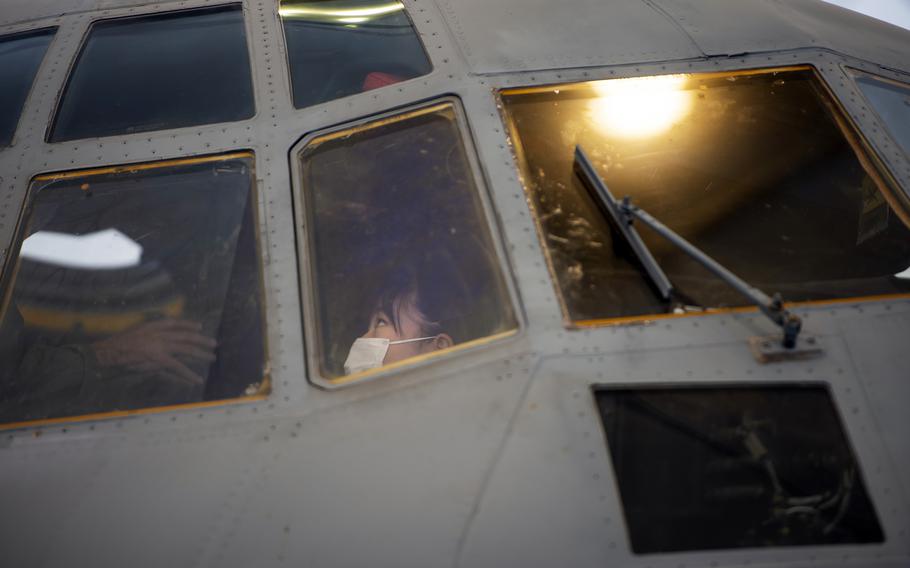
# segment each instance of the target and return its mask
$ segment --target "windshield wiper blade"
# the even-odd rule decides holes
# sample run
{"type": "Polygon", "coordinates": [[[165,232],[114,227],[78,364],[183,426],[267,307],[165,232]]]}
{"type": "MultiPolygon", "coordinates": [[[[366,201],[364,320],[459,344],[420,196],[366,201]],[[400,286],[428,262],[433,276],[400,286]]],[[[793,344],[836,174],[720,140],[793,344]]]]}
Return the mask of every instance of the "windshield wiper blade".
{"type": "Polygon", "coordinates": [[[780,293],[771,297],[740,278],[668,227],[640,208],[632,204],[630,198],[626,197],[620,202],[616,200],[596,171],[580,145],[575,149],[575,161],[576,169],[585,184],[612,218],[616,227],[637,255],[646,271],[665,300],[669,299],[673,287],[632,224],[636,218],[687,254],[755,304],[764,314],[783,330],[783,346],[788,349],[794,348],[802,326],[802,319],[785,309],[780,293]]]}
{"type": "Polygon", "coordinates": [[[620,206],[598,174],[580,146],[576,146],[575,155],[575,166],[589,191],[595,195],[598,201],[608,213],[613,226],[620,232],[637,257],[659,293],[662,300],[669,302],[673,292],[673,286],[664,272],[631,223],[622,212],[620,206]]]}

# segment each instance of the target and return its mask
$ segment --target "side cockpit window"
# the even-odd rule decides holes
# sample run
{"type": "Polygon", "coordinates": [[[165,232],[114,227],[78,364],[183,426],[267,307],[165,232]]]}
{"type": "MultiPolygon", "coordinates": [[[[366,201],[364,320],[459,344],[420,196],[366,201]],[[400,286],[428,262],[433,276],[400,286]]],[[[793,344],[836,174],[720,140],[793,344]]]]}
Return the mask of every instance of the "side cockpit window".
{"type": "Polygon", "coordinates": [[[656,293],[636,257],[624,246],[574,170],[574,151],[581,146],[614,196],[626,197],[755,287],[782,295],[786,301],[818,301],[910,293],[910,212],[906,198],[866,150],[812,68],[636,78],[504,91],[501,95],[523,177],[568,320],[579,326],[659,314],[681,314],[748,305],[746,299],[662,237],[642,226],[638,231],[677,291],[668,302],[656,293]]]}
{"type": "Polygon", "coordinates": [[[254,103],[250,67],[242,9],[238,4],[214,8],[198,9],[97,22],[92,26],[67,83],[49,137],[50,142],[142,132],[242,120],[254,115],[254,103]]]}
{"type": "Polygon", "coordinates": [[[910,85],[851,69],[850,73],[875,112],[906,154],[910,157],[910,85]]]}
{"type": "Polygon", "coordinates": [[[55,33],[54,29],[48,29],[0,37],[0,148],[11,144],[23,107],[40,64],[55,33]]]}
{"type": "Polygon", "coordinates": [[[241,397],[264,392],[269,387],[263,375],[262,291],[257,250],[253,158],[248,152],[227,155],[40,176],[32,181],[17,257],[6,279],[0,335],[0,420],[4,423],[130,410],[241,397]]]}
{"type": "Polygon", "coordinates": [[[374,0],[281,0],[280,11],[285,33],[292,84],[294,107],[301,108],[400,82],[429,73],[431,65],[403,4],[397,0],[382,2],[374,0]]]}
{"type": "Polygon", "coordinates": [[[489,226],[470,154],[467,150],[455,104],[444,103],[311,138],[298,155],[298,168],[307,217],[304,221],[309,246],[312,299],[318,325],[317,367],[330,387],[373,375],[380,367],[420,360],[448,350],[461,349],[515,330],[517,323],[489,226]]]}

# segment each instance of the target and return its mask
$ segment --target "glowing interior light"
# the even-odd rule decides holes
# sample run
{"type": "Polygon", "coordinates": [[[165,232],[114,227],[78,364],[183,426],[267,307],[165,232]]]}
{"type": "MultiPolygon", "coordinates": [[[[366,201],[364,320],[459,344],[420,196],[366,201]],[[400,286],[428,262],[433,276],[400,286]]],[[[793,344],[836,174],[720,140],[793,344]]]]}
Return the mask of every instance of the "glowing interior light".
{"type": "Polygon", "coordinates": [[[321,2],[304,2],[298,3],[282,2],[278,13],[283,17],[297,17],[323,19],[332,19],[345,23],[360,23],[376,17],[385,15],[404,10],[403,4],[399,2],[393,2],[354,8],[341,8],[317,7],[321,2]],[[355,22],[350,20],[354,18],[363,18],[355,22]]]}
{"type": "Polygon", "coordinates": [[[591,83],[598,97],[590,102],[591,117],[594,123],[608,135],[624,138],[645,138],[665,132],[690,113],[693,99],[692,93],[684,89],[687,78],[684,74],[663,76],[600,81],[591,83]]]}
{"type": "Polygon", "coordinates": [[[899,273],[895,274],[895,277],[901,279],[905,279],[910,280],[910,267],[899,273]]]}

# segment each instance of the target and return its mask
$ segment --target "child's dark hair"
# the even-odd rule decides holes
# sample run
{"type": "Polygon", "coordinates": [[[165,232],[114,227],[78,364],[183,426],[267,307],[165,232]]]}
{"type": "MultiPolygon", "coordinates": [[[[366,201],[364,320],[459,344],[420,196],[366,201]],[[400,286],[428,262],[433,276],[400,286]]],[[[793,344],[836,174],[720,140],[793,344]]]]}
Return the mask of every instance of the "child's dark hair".
{"type": "Polygon", "coordinates": [[[445,333],[457,344],[494,333],[500,325],[498,314],[501,310],[489,307],[491,293],[490,266],[471,274],[466,274],[456,261],[441,251],[420,256],[419,261],[399,264],[390,269],[380,287],[375,307],[389,317],[395,329],[399,331],[401,307],[410,303],[414,306],[422,317],[420,334],[429,336],[445,333]]]}

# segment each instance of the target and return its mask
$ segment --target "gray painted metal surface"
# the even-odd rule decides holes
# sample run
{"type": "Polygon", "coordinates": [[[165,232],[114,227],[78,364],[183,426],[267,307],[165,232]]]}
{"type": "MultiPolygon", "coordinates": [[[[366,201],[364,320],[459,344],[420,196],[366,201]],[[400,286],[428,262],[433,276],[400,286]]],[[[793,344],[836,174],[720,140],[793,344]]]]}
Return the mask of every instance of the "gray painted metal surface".
{"type": "Polygon", "coordinates": [[[758,313],[718,315],[585,330],[566,330],[494,96],[499,88],[618,77],[813,64],[905,191],[910,191],[910,162],[875,117],[844,70],[851,67],[910,82],[910,34],[817,2],[691,0],[626,2],[497,0],[405,0],[435,68],[431,75],[302,110],[292,109],[282,31],[275,1],[243,1],[255,87],[257,114],[247,121],[55,144],[43,141],[58,95],[87,28],[96,19],[217,4],[206,0],[159,2],[67,0],[5,1],[0,12],[0,34],[49,26],[59,27],[26,104],[13,145],[0,151],[0,249],[9,251],[30,178],[41,173],[248,149],[255,151],[273,393],[261,402],[18,429],[0,434],[0,562],[5,566],[556,566],[907,566],[910,562],[910,445],[906,443],[908,392],[906,346],[910,337],[910,301],[898,299],[798,308],[806,329],[823,343],[825,356],[812,361],[760,366],[750,355],[747,338],[774,332],[773,325],[758,313]],[[302,319],[314,317],[301,302],[296,235],[289,151],[306,134],[448,94],[461,99],[488,191],[524,327],[516,338],[350,388],[326,392],[308,383],[302,319]],[[640,384],[797,383],[809,380],[829,383],[887,537],[882,545],[783,548],[648,555],[632,555],[594,401],[587,390],[592,383],[640,384]]]}

